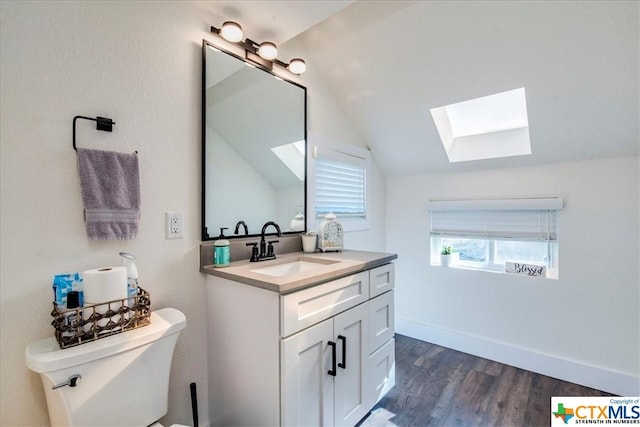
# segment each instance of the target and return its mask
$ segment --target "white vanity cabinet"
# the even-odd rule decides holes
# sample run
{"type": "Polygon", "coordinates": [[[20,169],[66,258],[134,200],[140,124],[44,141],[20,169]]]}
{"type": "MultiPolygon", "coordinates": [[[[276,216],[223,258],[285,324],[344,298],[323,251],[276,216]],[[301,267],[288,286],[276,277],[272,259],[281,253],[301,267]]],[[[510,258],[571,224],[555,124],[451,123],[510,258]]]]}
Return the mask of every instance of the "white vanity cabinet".
{"type": "Polygon", "coordinates": [[[282,319],[281,364],[282,425],[289,426],[315,425],[320,426],[353,425],[366,415],[370,408],[371,397],[369,375],[369,342],[370,338],[369,287],[370,280],[369,271],[359,273],[322,284],[281,297],[282,319]]]}
{"type": "Polygon", "coordinates": [[[370,411],[371,396],[369,364],[369,313],[367,304],[362,304],[324,321],[292,336],[282,340],[282,424],[288,426],[317,426],[354,425],[370,411]]]}
{"type": "Polygon", "coordinates": [[[215,425],[353,426],[367,414],[375,404],[394,384],[393,264],[381,266],[283,295],[219,277],[208,276],[207,295],[209,330],[209,384],[210,422],[215,425]],[[370,292],[374,284],[379,291],[370,292]]]}

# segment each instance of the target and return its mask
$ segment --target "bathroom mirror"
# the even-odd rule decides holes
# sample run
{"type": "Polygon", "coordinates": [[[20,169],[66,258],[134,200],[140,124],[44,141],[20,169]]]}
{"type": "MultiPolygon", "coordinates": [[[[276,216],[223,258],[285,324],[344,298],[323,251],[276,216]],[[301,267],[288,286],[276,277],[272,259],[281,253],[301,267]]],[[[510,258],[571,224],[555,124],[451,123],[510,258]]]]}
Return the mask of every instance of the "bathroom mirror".
{"type": "Polygon", "coordinates": [[[263,224],[272,220],[279,224],[283,233],[300,233],[306,229],[305,215],[306,177],[306,87],[276,76],[266,69],[248,63],[241,57],[221,49],[203,39],[202,142],[203,147],[202,182],[202,240],[208,240],[217,238],[221,228],[226,226],[225,237],[245,237],[243,226],[239,227],[239,234],[234,234],[236,224],[242,220],[246,225],[250,236],[260,235],[263,224]]]}

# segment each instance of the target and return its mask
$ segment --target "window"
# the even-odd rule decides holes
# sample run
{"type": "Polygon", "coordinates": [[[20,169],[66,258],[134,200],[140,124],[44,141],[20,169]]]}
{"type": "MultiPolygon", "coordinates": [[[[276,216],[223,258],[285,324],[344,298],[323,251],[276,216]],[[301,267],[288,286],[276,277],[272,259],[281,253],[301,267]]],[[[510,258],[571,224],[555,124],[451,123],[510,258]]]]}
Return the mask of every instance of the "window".
{"type": "Polygon", "coordinates": [[[470,100],[431,109],[431,114],[441,139],[444,148],[450,162],[456,162],[505,157],[531,154],[525,91],[524,87],[470,100]]]}
{"type": "Polygon", "coordinates": [[[369,150],[354,146],[334,144],[323,138],[314,137],[309,162],[309,176],[308,201],[312,206],[307,210],[315,214],[315,228],[323,221],[326,214],[330,212],[336,215],[344,227],[345,231],[351,231],[368,229],[370,221],[369,204],[370,185],[368,175],[370,164],[370,154],[369,150]]]}
{"type": "Polygon", "coordinates": [[[430,201],[431,227],[431,265],[440,265],[439,253],[443,246],[452,246],[456,259],[453,267],[473,268],[491,271],[504,271],[506,261],[520,262],[547,266],[547,277],[558,278],[558,248],[557,211],[562,207],[562,200],[557,198],[533,199],[480,200],[454,201],[430,201]]]}
{"type": "Polygon", "coordinates": [[[271,150],[300,181],[304,181],[305,177],[305,164],[304,160],[305,156],[305,140],[301,140],[295,142],[279,146],[271,147],[271,150]]]}
{"type": "Polygon", "coordinates": [[[329,213],[333,213],[340,218],[366,218],[365,181],[365,168],[360,165],[334,161],[318,158],[316,162],[316,173],[315,212],[318,219],[329,213]]]}

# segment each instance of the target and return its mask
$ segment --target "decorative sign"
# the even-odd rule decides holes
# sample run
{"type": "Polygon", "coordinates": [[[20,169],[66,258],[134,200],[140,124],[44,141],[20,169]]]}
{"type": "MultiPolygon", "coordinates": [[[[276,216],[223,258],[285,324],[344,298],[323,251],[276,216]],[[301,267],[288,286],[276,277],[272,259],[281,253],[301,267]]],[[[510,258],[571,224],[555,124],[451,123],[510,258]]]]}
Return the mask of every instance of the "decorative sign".
{"type": "Polygon", "coordinates": [[[531,276],[532,277],[546,277],[546,267],[544,266],[530,264],[511,262],[507,261],[505,264],[505,272],[514,274],[531,276]]]}

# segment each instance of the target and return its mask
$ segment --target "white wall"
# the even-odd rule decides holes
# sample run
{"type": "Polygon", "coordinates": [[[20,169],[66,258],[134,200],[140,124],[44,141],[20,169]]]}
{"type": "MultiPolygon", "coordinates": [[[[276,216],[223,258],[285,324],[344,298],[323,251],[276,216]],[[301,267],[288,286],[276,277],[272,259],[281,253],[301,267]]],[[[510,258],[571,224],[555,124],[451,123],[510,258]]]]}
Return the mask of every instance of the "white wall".
{"type": "Polygon", "coordinates": [[[29,342],[51,336],[51,284],[54,273],[81,270],[119,263],[118,252],[123,250],[138,255],[141,285],[151,293],[153,309],[171,306],[185,312],[188,324],[178,341],[172,367],[168,414],[162,422],[191,424],[189,382],[197,382],[201,423],[206,425],[206,390],[205,277],[199,273],[200,207],[201,40],[208,35],[210,21],[205,13],[188,2],[43,2],[2,1],[0,5],[1,105],[1,310],[1,426],[45,425],[48,421],[40,378],[24,366],[24,349],[29,342]],[[139,150],[142,198],[140,232],[136,240],[92,242],[85,235],[75,153],[72,149],[72,120],[75,115],[108,116],[116,122],[113,133],[97,132],[92,122],[77,121],[78,146],[126,151],[139,150]],[[185,222],[184,240],[164,240],[164,211],[183,211],[185,222]]]}
{"type": "Polygon", "coordinates": [[[622,158],[500,170],[448,173],[387,178],[386,229],[387,251],[399,253],[396,271],[396,313],[398,331],[443,345],[615,393],[634,395],[639,393],[640,362],[639,191],[639,158],[622,158]],[[565,206],[559,214],[559,280],[538,279],[494,273],[430,266],[428,198],[470,198],[556,195],[564,198],[565,206]]]}
{"type": "MultiPolygon", "coordinates": [[[[307,95],[308,133],[320,135],[338,143],[350,144],[368,149],[367,143],[357,132],[347,118],[346,114],[332,94],[327,85],[327,77],[318,68],[314,67],[313,54],[306,54],[303,44],[299,38],[295,38],[282,46],[282,57],[302,56],[307,62],[307,71],[301,76],[301,83],[308,88],[307,95]]],[[[371,220],[371,226],[370,230],[345,232],[344,243],[346,249],[376,251],[385,252],[385,188],[384,177],[375,157],[375,153],[372,153],[371,169],[368,178],[372,180],[372,193],[369,197],[371,220]]]]}
{"type": "MultiPolygon", "coordinates": [[[[162,423],[191,423],[190,382],[198,384],[200,425],[207,424],[206,354],[204,290],[206,279],[198,272],[200,235],[201,75],[201,42],[208,34],[212,21],[204,8],[193,2],[0,2],[1,114],[1,271],[0,302],[2,355],[0,425],[46,425],[48,420],[40,378],[24,366],[24,349],[29,342],[51,336],[51,283],[54,273],[76,271],[119,263],[117,253],[122,250],[137,254],[142,286],[151,293],[153,310],[172,305],[186,313],[188,325],[178,342],[172,367],[168,413],[162,423]],[[75,155],[71,147],[72,118],[77,115],[111,117],[116,123],[113,133],[97,132],[91,122],[79,121],[77,140],[80,147],[127,151],[139,150],[140,156],[142,204],[140,232],[134,241],[90,242],[85,235],[75,155]],[[164,211],[183,211],[186,231],[182,240],[164,240],[164,211]]],[[[309,88],[308,129],[352,144],[364,146],[324,87],[321,76],[309,72],[300,82],[309,88]]],[[[373,230],[346,235],[347,247],[384,251],[384,178],[376,167],[374,171],[373,230]]]]}

